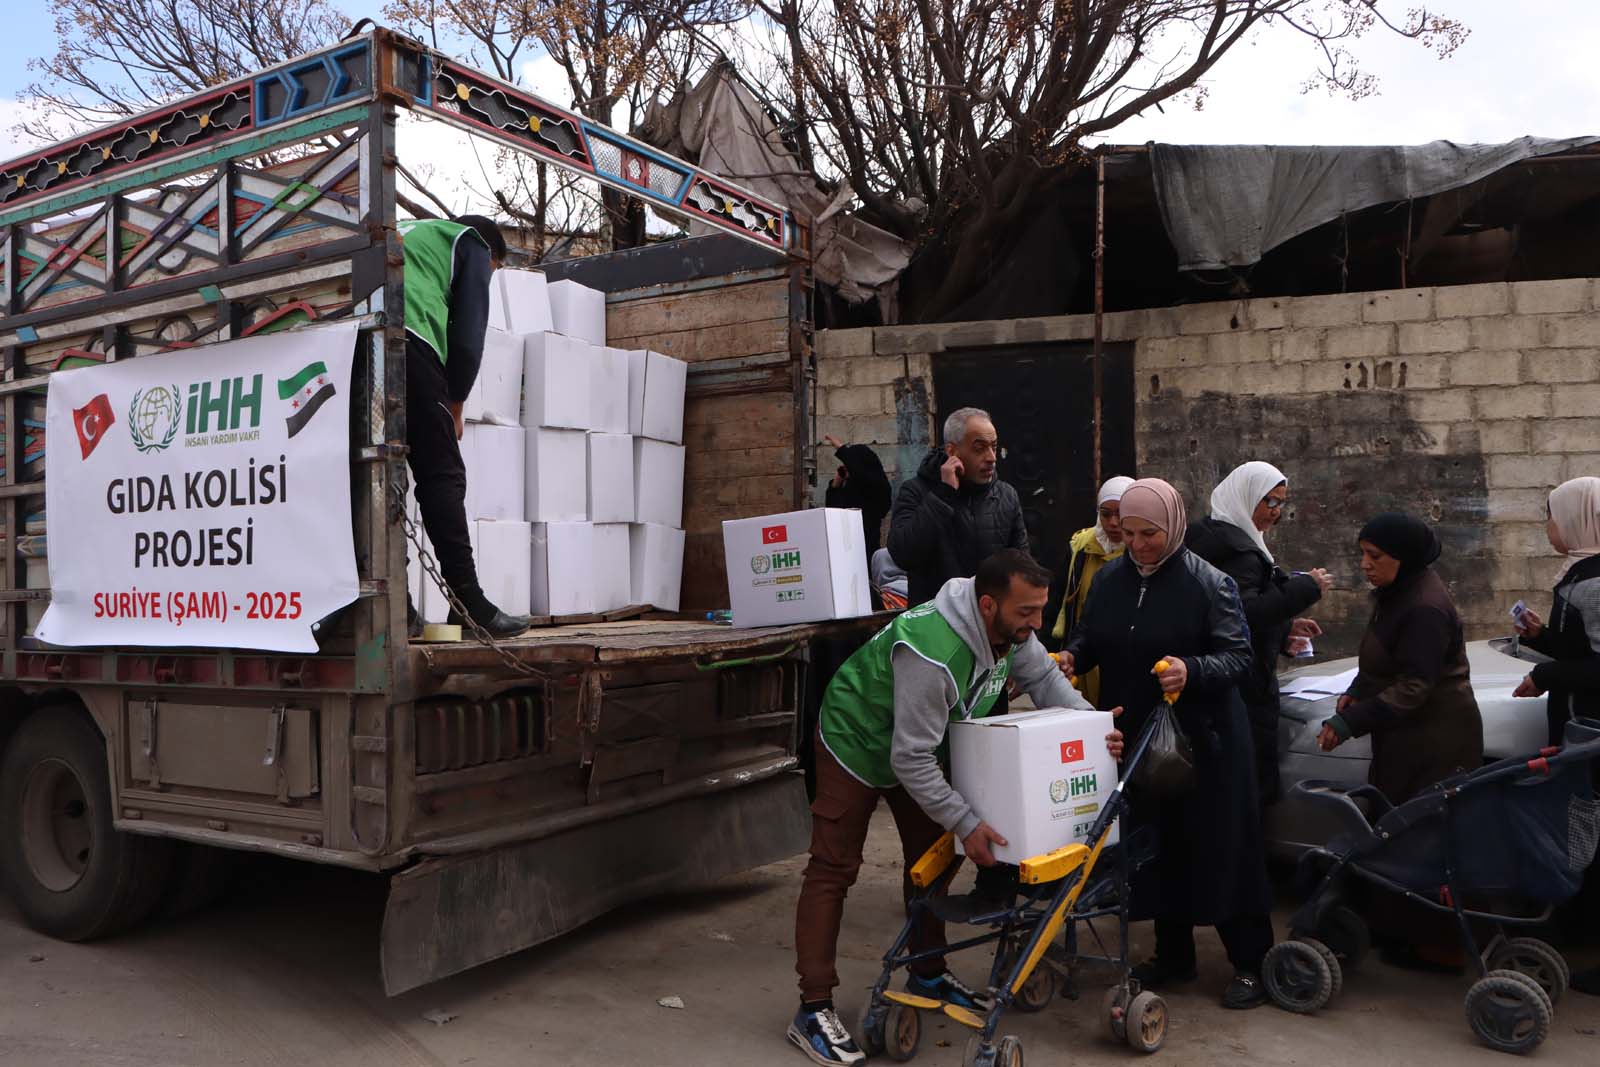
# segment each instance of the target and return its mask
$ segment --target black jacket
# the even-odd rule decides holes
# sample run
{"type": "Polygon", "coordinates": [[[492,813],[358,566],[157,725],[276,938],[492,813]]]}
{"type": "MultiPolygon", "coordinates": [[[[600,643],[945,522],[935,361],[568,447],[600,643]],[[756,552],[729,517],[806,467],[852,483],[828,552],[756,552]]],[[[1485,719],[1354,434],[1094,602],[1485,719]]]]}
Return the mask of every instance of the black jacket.
{"type": "Polygon", "coordinates": [[[1549,616],[1538,638],[1523,638],[1523,644],[1552,658],[1552,662],[1537,665],[1530,671],[1536,684],[1548,691],[1547,704],[1550,744],[1561,744],[1566,722],[1573,717],[1600,718],[1600,557],[1589,557],[1571,567],[1555,588],[1549,616]]]}
{"type": "Polygon", "coordinates": [[[952,489],[940,479],[940,469],[947,457],[943,450],[935,449],[926,457],[915,476],[901,484],[892,514],[888,545],[891,556],[907,572],[909,605],[914,606],[931,600],[949,578],[973,576],[982,560],[1004,548],[1028,549],[1028,539],[1018,495],[1010,485],[997,479],[984,487],[952,489]]]}
{"type": "Polygon", "coordinates": [[[1183,549],[1150,577],[1143,577],[1126,554],[1106,564],[1094,579],[1080,623],[1067,645],[1080,675],[1097,666],[1101,673],[1100,708],[1125,708],[1118,724],[1133,745],[1162,695],[1151,669],[1162,656],[1179,656],[1188,668],[1189,680],[1174,710],[1193,747],[1198,780],[1194,789],[1177,797],[1153,798],[1134,786],[1129,791],[1133,827],[1156,825],[1162,842],[1152,875],[1135,879],[1135,906],[1140,914],[1182,917],[1200,926],[1269,913],[1271,904],[1258,804],[1251,735],[1238,687],[1250,670],[1252,653],[1235,581],[1190,552],[1183,549]]]}
{"type": "Polygon", "coordinates": [[[848,475],[843,485],[836,487],[830,484],[825,491],[825,506],[833,508],[854,508],[861,510],[869,565],[872,555],[881,547],[883,521],[890,511],[892,491],[881,461],[874,451],[866,445],[842,445],[836,451],[836,457],[848,475]]]}
{"type": "Polygon", "coordinates": [[[1252,725],[1262,803],[1273,803],[1280,793],[1277,745],[1277,722],[1279,711],[1277,664],[1294,619],[1321,598],[1321,589],[1310,575],[1288,576],[1263,553],[1245,531],[1230,523],[1208,517],[1190,526],[1184,542],[1191,551],[1236,581],[1249,631],[1253,657],[1250,671],[1239,687],[1252,725]]]}

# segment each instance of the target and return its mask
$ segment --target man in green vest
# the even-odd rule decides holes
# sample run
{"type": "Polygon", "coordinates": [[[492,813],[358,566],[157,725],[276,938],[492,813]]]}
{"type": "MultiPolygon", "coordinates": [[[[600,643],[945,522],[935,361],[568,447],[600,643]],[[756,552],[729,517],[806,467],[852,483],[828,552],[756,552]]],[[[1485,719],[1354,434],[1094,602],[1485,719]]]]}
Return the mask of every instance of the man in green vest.
{"type": "MultiPolygon", "coordinates": [[[[464,432],[463,407],[479,372],[488,321],[491,277],[506,255],[506,244],[495,222],[480,215],[466,215],[453,219],[410,220],[400,224],[404,253],[405,324],[407,331],[407,445],[421,517],[444,580],[473,622],[496,637],[511,637],[529,628],[528,617],[507,615],[490,602],[478,581],[465,506],[467,475],[459,444],[464,432]]],[[[459,624],[463,621],[453,607],[448,621],[459,624]]],[[[411,618],[412,629],[419,630],[420,619],[411,618]]]]}
{"type": "MultiPolygon", "coordinates": [[[[797,909],[796,950],[802,1004],[788,1031],[789,1039],[815,1062],[826,1065],[853,1065],[865,1058],[833,1010],[832,992],[838,983],[835,960],[845,897],[860,870],[869,821],[880,799],[887,800],[901,839],[906,871],[948,830],[961,839],[965,853],[983,868],[996,865],[991,846],[1007,844],[998,829],[987,825],[949,784],[942,766],[950,722],[988,715],[1011,679],[1041,707],[1090,708],[1088,702],[1069,684],[1036,637],[1053,575],[1023,551],[1005,548],[982,562],[974,578],[952,578],[929,602],[902,613],[845,662],[832,679],[821,704],[817,742],[817,783],[810,854],[797,909]]],[[[987,998],[960,982],[937,957],[911,970],[907,990],[979,1011],[988,1009],[987,998]]],[[[910,939],[912,952],[944,946],[943,924],[927,915],[910,939]]],[[[1120,760],[1123,736],[1115,730],[1106,737],[1110,752],[1120,760]]],[[[907,876],[903,887],[908,899],[913,889],[907,876]]]]}

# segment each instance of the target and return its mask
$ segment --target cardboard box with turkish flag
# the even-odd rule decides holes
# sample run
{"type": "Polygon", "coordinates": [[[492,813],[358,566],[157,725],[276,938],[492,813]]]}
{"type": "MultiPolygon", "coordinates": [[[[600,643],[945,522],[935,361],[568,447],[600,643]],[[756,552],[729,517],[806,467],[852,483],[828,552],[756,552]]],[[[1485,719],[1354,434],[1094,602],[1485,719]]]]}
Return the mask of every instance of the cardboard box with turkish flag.
{"type": "Polygon", "coordinates": [[[722,526],[733,626],[742,627],[791,624],[861,616],[871,613],[864,535],[860,510],[822,508],[723,522],[722,526]]]}
{"type": "MultiPolygon", "coordinates": [[[[1091,844],[1088,833],[1118,782],[1118,766],[1106,748],[1105,736],[1114,729],[1112,713],[1093,710],[1045,709],[953,723],[950,728],[952,784],[979,816],[1009,842],[993,851],[1001,862],[1014,863],[1075,843],[1091,844]]],[[[1119,831],[1114,826],[1108,844],[1116,843],[1119,831]]]]}

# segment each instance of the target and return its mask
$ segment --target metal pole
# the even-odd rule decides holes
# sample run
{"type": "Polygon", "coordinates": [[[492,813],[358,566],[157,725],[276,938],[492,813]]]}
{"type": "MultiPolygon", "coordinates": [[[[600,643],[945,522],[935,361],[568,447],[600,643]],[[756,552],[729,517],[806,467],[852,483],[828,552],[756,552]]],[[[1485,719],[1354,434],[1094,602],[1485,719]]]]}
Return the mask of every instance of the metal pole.
{"type": "Polygon", "coordinates": [[[1093,255],[1094,267],[1094,314],[1092,367],[1093,421],[1093,459],[1094,481],[1093,489],[1097,489],[1103,480],[1102,461],[1103,324],[1104,310],[1104,222],[1105,156],[1103,150],[1097,157],[1095,231],[1093,255]]]}

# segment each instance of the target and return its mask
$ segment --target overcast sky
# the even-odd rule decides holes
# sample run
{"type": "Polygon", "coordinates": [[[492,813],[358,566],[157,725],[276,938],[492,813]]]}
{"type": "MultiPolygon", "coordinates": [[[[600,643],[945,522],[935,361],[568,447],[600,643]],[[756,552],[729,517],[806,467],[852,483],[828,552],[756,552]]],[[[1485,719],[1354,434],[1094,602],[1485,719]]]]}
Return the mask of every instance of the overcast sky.
{"type": "MultiPolygon", "coordinates": [[[[1310,43],[1290,30],[1265,30],[1223,59],[1208,82],[1209,96],[1201,112],[1179,103],[1129,122],[1108,138],[1115,142],[1343,144],[1405,144],[1434,140],[1501,141],[1527,134],[1559,137],[1600,131],[1600,123],[1589,110],[1600,97],[1600,66],[1587,49],[1600,35],[1600,0],[1436,0],[1436,10],[1468,22],[1472,35],[1452,59],[1439,61],[1422,45],[1376,31],[1353,46],[1364,68],[1380,78],[1380,93],[1359,102],[1300,89],[1318,58],[1310,43]]],[[[28,82],[27,59],[49,53],[53,44],[51,4],[44,0],[11,0],[0,40],[0,157],[8,158],[26,149],[13,140],[9,129],[21,111],[15,97],[28,82]]],[[[524,80],[562,105],[571,97],[547,60],[524,67],[524,80]]],[[[380,6],[378,0],[345,0],[340,7],[353,15],[368,14],[380,6]]],[[[1422,0],[1385,4],[1398,12],[1422,0]]]]}

